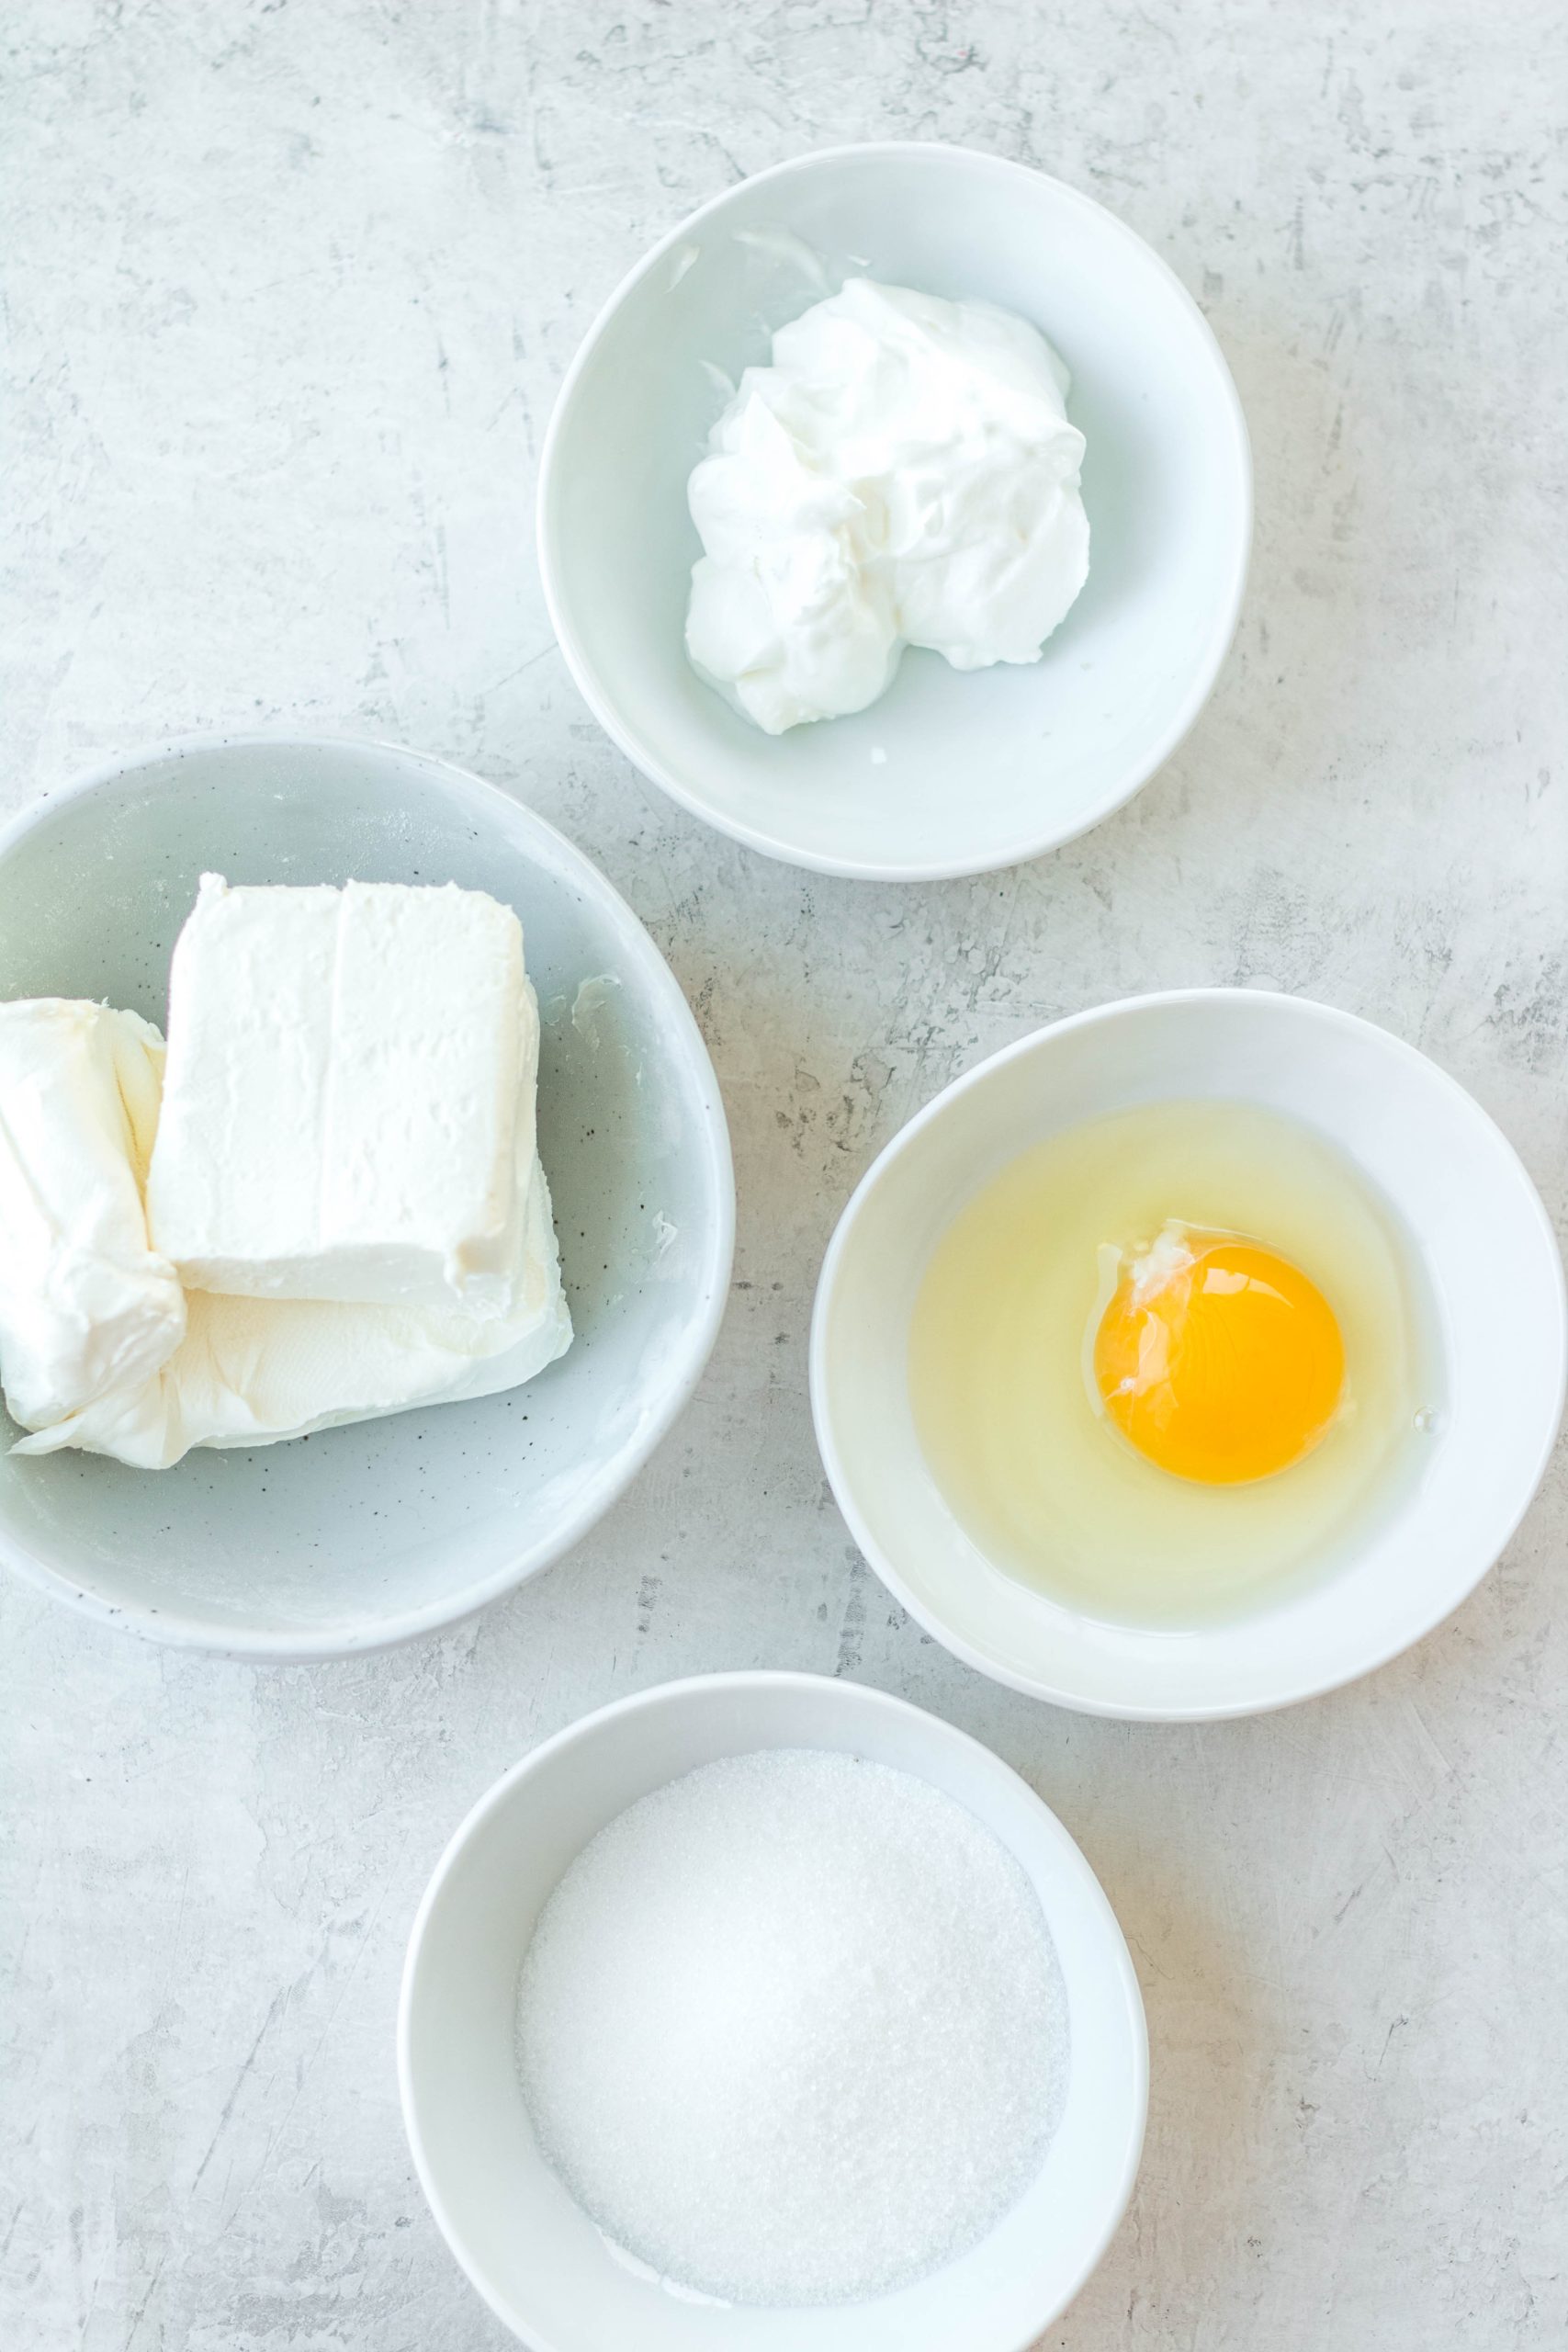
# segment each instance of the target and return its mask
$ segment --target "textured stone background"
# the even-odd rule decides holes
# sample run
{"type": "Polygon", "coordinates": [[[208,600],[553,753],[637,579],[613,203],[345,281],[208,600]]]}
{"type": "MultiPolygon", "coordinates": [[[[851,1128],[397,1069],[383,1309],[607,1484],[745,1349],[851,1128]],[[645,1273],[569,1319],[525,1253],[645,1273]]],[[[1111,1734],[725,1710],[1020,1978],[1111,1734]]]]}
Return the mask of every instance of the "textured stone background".
{"type": "Polygon", "coordinates": [[[633,1494],[568,1564],[452,1636],[354,1667],[261,1672],[117,1641],[9,1584],[2,1596],[8,1942],[1,2341],[24,2352],[499,2352],[502,2339],[442,2249],[410,2173],[396,2109],[390,2026],[406,1927],[446,1831],[500,1769],[580,1711],[674,1673],[765,1661],[847,1673],[907,1692],[983,1736],[1028,1774],[1080,1839],[1122,1917],[1144,1980],[1156,2054],[1149,2152],[1134,2215],[1052,2347],[1485,2352],[1560,2343],[1568,2322],[1563,1481],[1556,1475],[1502,1566],[1455,1621],[1369,1684],[1277,1719],[1187,1731],[1074,1720],[991,1688],[919,1636],[858,1561],[820,1479],[807,1416],[805,1333],[815,1268],[840,1204],[877,1146],[955,1070],[1049,1016],[1121,993],[1191,981],[1272,982],[1374,1016],[1436,1053],[1502,1119],[1556,1209],[1564,1200],[1568,802],[1563,761],[1565,19],[1552,0],[1427,0],[1388,10],[1266,0],[1024,0],[374,5],[374,0],[11,0],[3,16],[10,345],[3,805],[123,747],[237,723],[363,728],[445,752],[519,790],[600,860],[649,922],[701,1013],[731,1109],[742,1204],[735,1299],[702,1394],[633,1494]],[[750,856],[649,797],[585,715],[553,649],[528,548],[532,471],[552,390],[599,300],[653,235],[731,179],[810,145],[890,132],[970,141],[1035,162],[1100,196],[1164,253],[1204,302],[1236,374],[1256,441],[1260,531],[1242,635],[1208,713],[1171,767],[1122,815],[1056,858],[986,881],[901,890],[811,879],[750,856]]]}

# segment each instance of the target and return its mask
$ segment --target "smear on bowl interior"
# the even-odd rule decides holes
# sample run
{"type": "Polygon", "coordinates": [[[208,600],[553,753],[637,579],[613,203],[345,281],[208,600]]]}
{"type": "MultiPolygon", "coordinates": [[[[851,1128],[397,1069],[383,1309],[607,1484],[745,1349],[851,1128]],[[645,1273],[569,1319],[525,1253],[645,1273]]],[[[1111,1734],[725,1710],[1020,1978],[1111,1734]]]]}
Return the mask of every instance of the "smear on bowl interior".
{"type": "Polygon", "coordinates": [[[689,483],[689,506],[705,552],[694,570],[686,637],[693,664],[767,733],[863,709],[887,690],[906,645],[934,650],[958,670],[1036,662],[1087,579],[1089,531],[1078,487],[1085,440],[1066,417],[1067,370],[1033,325],[986,301],[954,302],[858,277],[774,334],[771,365],[747,369],[689,483]]]}
{"type": "Polygon", "coordinates": [[[1391,1213],[1347,1157],[1294,1120],[1247,1104],[1179,1101],[1149,1105],[1070,1129],[1017,1158],[959,1214],[936,1245],[910,1322],[909,1392],[922,1449],[953,1512],[989,1561],[1075,1608],[1112,1621],[1178,1625],[1255,1605],[1338,1563],[1346,1545],[1420,1473],[1441,1404],[1433,1312],[1416,1261],[1391,1213]]]}

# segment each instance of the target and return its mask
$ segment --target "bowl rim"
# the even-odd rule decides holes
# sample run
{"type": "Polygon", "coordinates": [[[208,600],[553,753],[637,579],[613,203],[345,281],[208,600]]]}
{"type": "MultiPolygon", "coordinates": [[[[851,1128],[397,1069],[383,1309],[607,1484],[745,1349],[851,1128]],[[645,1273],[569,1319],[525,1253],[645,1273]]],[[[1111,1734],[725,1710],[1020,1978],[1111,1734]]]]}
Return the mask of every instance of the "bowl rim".
{"type": "Polygon", "coordinates": [[[956,142],[914,139],[846,142],[807,151],[734,182],[677,222],[625,274],[597,311],[567,368],[552,407],[541,454],[535,511],[536,558],[548,616],[569,672],[594,718],[641,775],[701,820],[763,854],[806,870],[854,879],[910,882],[958,878],[1008,869],[1068,844],[1124,807],[1173,755],[1197,721],[1213,691],[1236,634],[1248,575],[1254,525],[1253,467],[1245,413],[1223,350],[1201,308],[1169,263],[1133,228],[1092,197],[1028,163],[956,142]],[[570,616],[558,553],[555,490],[559,443],[581,379],[627,297],[666,257],[747,189],[854,158],[889,159],[936,158],[999,179],[1041,181],[1071,209],[1095,217],[1165,278],[1187,313],[1213,366],[1220,408],[1231,428],[1237,490],[1235,537],[1228,586],[1216,607],[1208,642],[1185,697],[1160,736],[1089,815],[1067,825],[1045,824],[1025,830],[1002,849],[961,858],[841,857],[812,850],[712,805],[643,746],[590,663],[570,616]]]}
{"type": "Polygon", "coordinates": [[[219,1629],[184,1612],[110,1604],[0,1532],[0,1564],[94,1621],[167,1646],[261,1663],[306,1663],[376,1654],[459,1623],[550,1566],[581,1541],[631,1486],[689,1402],[707,1365],[727,1306],[735,1238],[735,1182],[727,1111],[705,1042],[675,975],[634,910],[586,853],[517,795],[446,759],[389,739],[338,732],[262,729],[184,736],[105,761],[38,797],[0,829],[0,869],[17,847],[64,808],[170,762],[232,751],[367,752],[413,765],[441,790],[468,802],[478,816],[504,813],[549,842],[579,876],[585,893],[605,909],[687,1057],[707,1112],[700,1123],[701,1146],[718,1212],[705,1242],[701,1311],[686,1332],[675,1376],[631,1443],[613,1476],[592,1483],[548,1537],[523,1544],[505,1564],[455,1600],[402,1611],[364,1631],[332,1636],[219,1629]]]}
{"type": "Polygon", "coordinates": [[[930,1099],[888,1141],[860,1179],[841,1213],[825,1254],[813,1306],[808,1353],[808,1379],[813,1425],[822,1464],[835,1499],[859,1549],[900,1605],[936,1640],[965,1664],[1007,1688],[1079,1713],[1128,1722],[1180,1723],[1231,1720],[1274,1713],[1348,1686],[1374,1672],[1425,1639],[1468,1600],[1512,1541],[1540,1488],[1557,1443],[1568,1395],[1568,1282],[1551,1219],[1522,1158],[1495,1120],[1461,1082],[1421,1049],[1366,1017],[1284,991],[1211,985],[1151,992],[1086,1009],[1032,1030],[975,1064],[930,1099]],[[1349,1035],[1371,1038],[1438,1087],[1468,1118],[1488,1131],[1517,1181],[1520,1196],[1554,1272],[1550,1296],[1555,1329],[1554,1406],[1527,1485],[1492,1548],[1461,1592],[1443,1599],[1435,1611],[1348,1671],[1303,1678],[1299,1684],[1257,1701],[1179,1705],[1107,1704],[1063,1689],[1043,1675],[1004,1665],[950,1626],[910,1589],[862,1513],[838,1442],[829,1399],[828,1327],[840,1267],[853,1233],[886,1171],[927,1126],[999,1069],[1033,1052],[1050,1038],[1159,1008],[1238,1002],[1282,1008],[1349,1035]]]}
{"type": "MultiPolygon", "coordinates": [[[[400,2107],[416,2176],[442,2237],[468,2281],[508,2332],[519,2335],[517,2319],[499,2301],[469,2254],[436,2179],[420,2126],[411,2050],[416,1977],[431,1920],[465,1851],[480,1830],[511,1802],[517,1788],[564,1750],[591,1742],[610,1722],[666,1707],[679,1708],[701,1694],[749,1694],[763,1690],[839,1693],[851,1709],[918,1722],[928,1741],[979,1754],[989,1770],[1016,1782],[1048,1837],[1056,1842],[1077,1883],[1078,1900],[1102,1930],[1127,2020],[1132,2087],[1126,2150],[1116,2188],[1100,2228],[1073,2269],[1070,2288],[1008,2352],[1030,2352],[1040,2334],[1066,2312],[1101,2262],[1126,2215],[1140,2172],[1147,2125],[1149,2089],[1149,2038],[1142,1989],[1121,1922],[1091,1863],[1054,1810],[1018,1770],[976,1736],[899,1694],[855,1680],[799,1669],[765,1668],[698,1673],[659,1683],[593,1709],[547,1737],[502,1774],[472,1804],[444,1847],[413,1915],[400,1982],[395,2038],[400,2107]]],[[[559,2346],[531,2330],[519,2338],[537,2352],[559,2352],[559,2346]]]]}

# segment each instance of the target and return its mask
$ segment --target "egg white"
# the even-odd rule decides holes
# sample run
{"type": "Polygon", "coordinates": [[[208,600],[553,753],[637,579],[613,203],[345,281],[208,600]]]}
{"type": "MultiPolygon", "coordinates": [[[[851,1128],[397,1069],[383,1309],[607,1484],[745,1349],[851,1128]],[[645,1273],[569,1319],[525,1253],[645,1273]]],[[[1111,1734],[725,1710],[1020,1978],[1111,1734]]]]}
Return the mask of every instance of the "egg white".
{"type": "Polygon", "coordinates": [[[1147,1105],[1065,1132],[1019,1157],[963,1208],[939,1240],[916,1296],[909,1333],[909,1396],[924,1453],[946,1504],[990,1562],[1081,1612],[1113,1621],[1178,1626],[1266,1604],[1306,1575],[1332,1574],[1369,1513],[1386,1511],[1421,1467],[1439,1410],[1431,1307],[1418,1260],[1392,1213],[1346,1156],[1292,1119],[1247,1104],[1186,1100],[1147,1105]],[[1173,1222],[1247,1236],[1291,1261],[1321,1289],[1339,1322],[1347,1366],[1342,1405],[1326,1436],[1304,1460],[1246,1486],[1206,1486],[1177,1477],[1139,1455],[1108,1423],[1084,1370],[1108,1276],[1173,1222]]]}

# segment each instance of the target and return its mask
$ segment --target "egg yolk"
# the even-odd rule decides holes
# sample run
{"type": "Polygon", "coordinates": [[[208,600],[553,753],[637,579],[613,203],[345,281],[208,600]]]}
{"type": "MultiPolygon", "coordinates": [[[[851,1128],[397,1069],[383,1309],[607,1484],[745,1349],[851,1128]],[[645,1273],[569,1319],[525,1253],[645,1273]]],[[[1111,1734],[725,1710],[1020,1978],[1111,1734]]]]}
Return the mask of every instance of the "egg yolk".
{"type": "Polygon", "coordinates": [[[1098,1327],[1093,1350],[1093,1375],[1109,1418],[1141,1454],[1178,1476],[1209,1485],[1260,1480],[1298,1462],[1320,1442],[1334,1416],[1344,1385],[1344,1349],[1337,1319],[1323,1295],[1298,1267],[1246,1238],[1168,1230],[1154,1248],[1124,1272],[1098,1327]]]}

